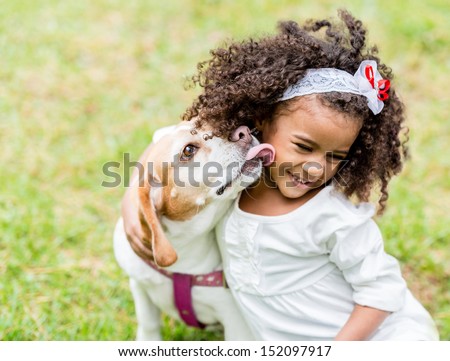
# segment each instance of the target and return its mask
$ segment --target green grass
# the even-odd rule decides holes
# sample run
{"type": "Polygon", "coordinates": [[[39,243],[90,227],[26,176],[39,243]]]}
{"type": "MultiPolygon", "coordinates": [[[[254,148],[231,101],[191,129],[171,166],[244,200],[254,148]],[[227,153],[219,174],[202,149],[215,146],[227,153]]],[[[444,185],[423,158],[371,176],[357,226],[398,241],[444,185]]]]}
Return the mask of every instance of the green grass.
{"type": "MultiPolygon", "coordinates": [[[[119,212],[123,188],[102,188],[102,165],[108,161],[121,161],[123,152],[130,152],[135,160],[148,143],[153,131],[164,124],[175,123],[196,94],[197,89],[183,90],[184,79],[195,72],[196,64],[207,57],[209,49],[222,44],[225,40],[273,32],[277,20],[335,16],[338,5],[333,1],[193,1],[112,1],[43,1],[16,0],[0,2],[0,157],[1,171],[0,194],[0,340],[129,340],[134,338],[136,325],[133,304],[126,277],[115,263],[112,250],[112,231],[119,212]]],[[[403,174],[392,183],[389,210],[379,222],[385,237],[386,249],[399,259],[410,287],[436,320],[442,339],[450,341],[450,266],[448,205],[449,201],[449,92],[449,36],[450,6],[446,0],[360,1],[339,1],[339,7],[347,7],[369,27],[369,39],[379,45],[382,58],[391,65],[396,75],[395,83],[408,107],[412,157],[403,174]]],[[[222,333],[195,331],[166,318],[164,332],[165,339],[189,340],[220,339],[222,333]]]]}

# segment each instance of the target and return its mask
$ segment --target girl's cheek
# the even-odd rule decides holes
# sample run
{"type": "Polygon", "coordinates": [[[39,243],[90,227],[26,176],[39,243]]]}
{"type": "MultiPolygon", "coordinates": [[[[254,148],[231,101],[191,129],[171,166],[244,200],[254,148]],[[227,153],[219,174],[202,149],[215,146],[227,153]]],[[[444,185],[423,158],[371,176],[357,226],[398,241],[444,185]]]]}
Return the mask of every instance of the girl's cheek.
{"type": "Polygon", "coordinates": [[[336,164],[331,166],[331,168],[329,172],[329,177],[327,173],[327,180],[331,179],[333,177],[337,175],[342,168],[342,162],[338,164],[336,164]]]}

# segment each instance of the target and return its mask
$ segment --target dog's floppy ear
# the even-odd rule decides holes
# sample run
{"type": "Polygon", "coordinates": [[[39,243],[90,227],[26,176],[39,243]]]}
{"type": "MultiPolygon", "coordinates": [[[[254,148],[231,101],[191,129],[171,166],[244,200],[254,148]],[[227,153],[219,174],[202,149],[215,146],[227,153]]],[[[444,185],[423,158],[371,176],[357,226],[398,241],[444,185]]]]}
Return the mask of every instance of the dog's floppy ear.
{"type": "MultiPolygon", "coordinates": [[[[150,193],[151,188],[149,179],[145,176],[144,186],[138,188],[139,199],[143,216],[151,231],[151,241],[153,254],[155,263],[161,267],[166,267],[171,265],[177,261],[177,254],[165,235],[158,218],[156,212],[150,193]]],[[[153,177],[149,174],[150,177],[153,177]]]]}

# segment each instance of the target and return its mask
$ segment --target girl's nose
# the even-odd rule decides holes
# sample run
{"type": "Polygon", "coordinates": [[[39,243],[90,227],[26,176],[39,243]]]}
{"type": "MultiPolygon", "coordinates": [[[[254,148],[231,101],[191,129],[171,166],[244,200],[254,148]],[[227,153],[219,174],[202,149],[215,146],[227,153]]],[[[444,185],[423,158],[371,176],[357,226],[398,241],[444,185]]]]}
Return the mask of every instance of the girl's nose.
{"type": "Polygon", "coordinates": [[[230,139],[235,142],[241,140],[248,144],[250,144],[252,140],[251,134],[250,133],[250,129],[246,126],[239,126],[231,135],[230,139]]]}
{"type": "Polygon", "coordinates": [[[309,176],[315,179],[316,179],[322,176],[324,171],[323,165],[317,162],[306,162],[303,166],[304,171],[306,171],[308,175],[309,176]]]}

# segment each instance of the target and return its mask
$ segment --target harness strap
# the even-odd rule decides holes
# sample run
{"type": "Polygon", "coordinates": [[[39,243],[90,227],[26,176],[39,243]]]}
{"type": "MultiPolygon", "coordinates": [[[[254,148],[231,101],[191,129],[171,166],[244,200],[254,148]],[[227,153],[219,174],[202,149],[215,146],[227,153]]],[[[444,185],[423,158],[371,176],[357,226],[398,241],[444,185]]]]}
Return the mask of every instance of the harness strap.
{"type": "Polygon", "coordinates": [[[181,319],[188,325],[202,329],[207,326],[198,321],[193,308],[191,290],[193,286],[216,287],[227,287],[224,278],[223,271],[214,271],[207,274],[199,275],[195,275],[172,272],[160,268],[153,262],[148,260],[144,260],[148,265],[163,275],[173,280],[174,301],[181,319]]]}
{"type": "Polygon", "coordinates": [[[173,273],[173,281],[174,299],[178,312],[180,316],[187,325],[195,327],[202,329],[205,328],[205,325],[198,321],[193,308],[192,301],[192,296],[191,291],[193,278],[191,275],[178,273],[173,273]]]}

